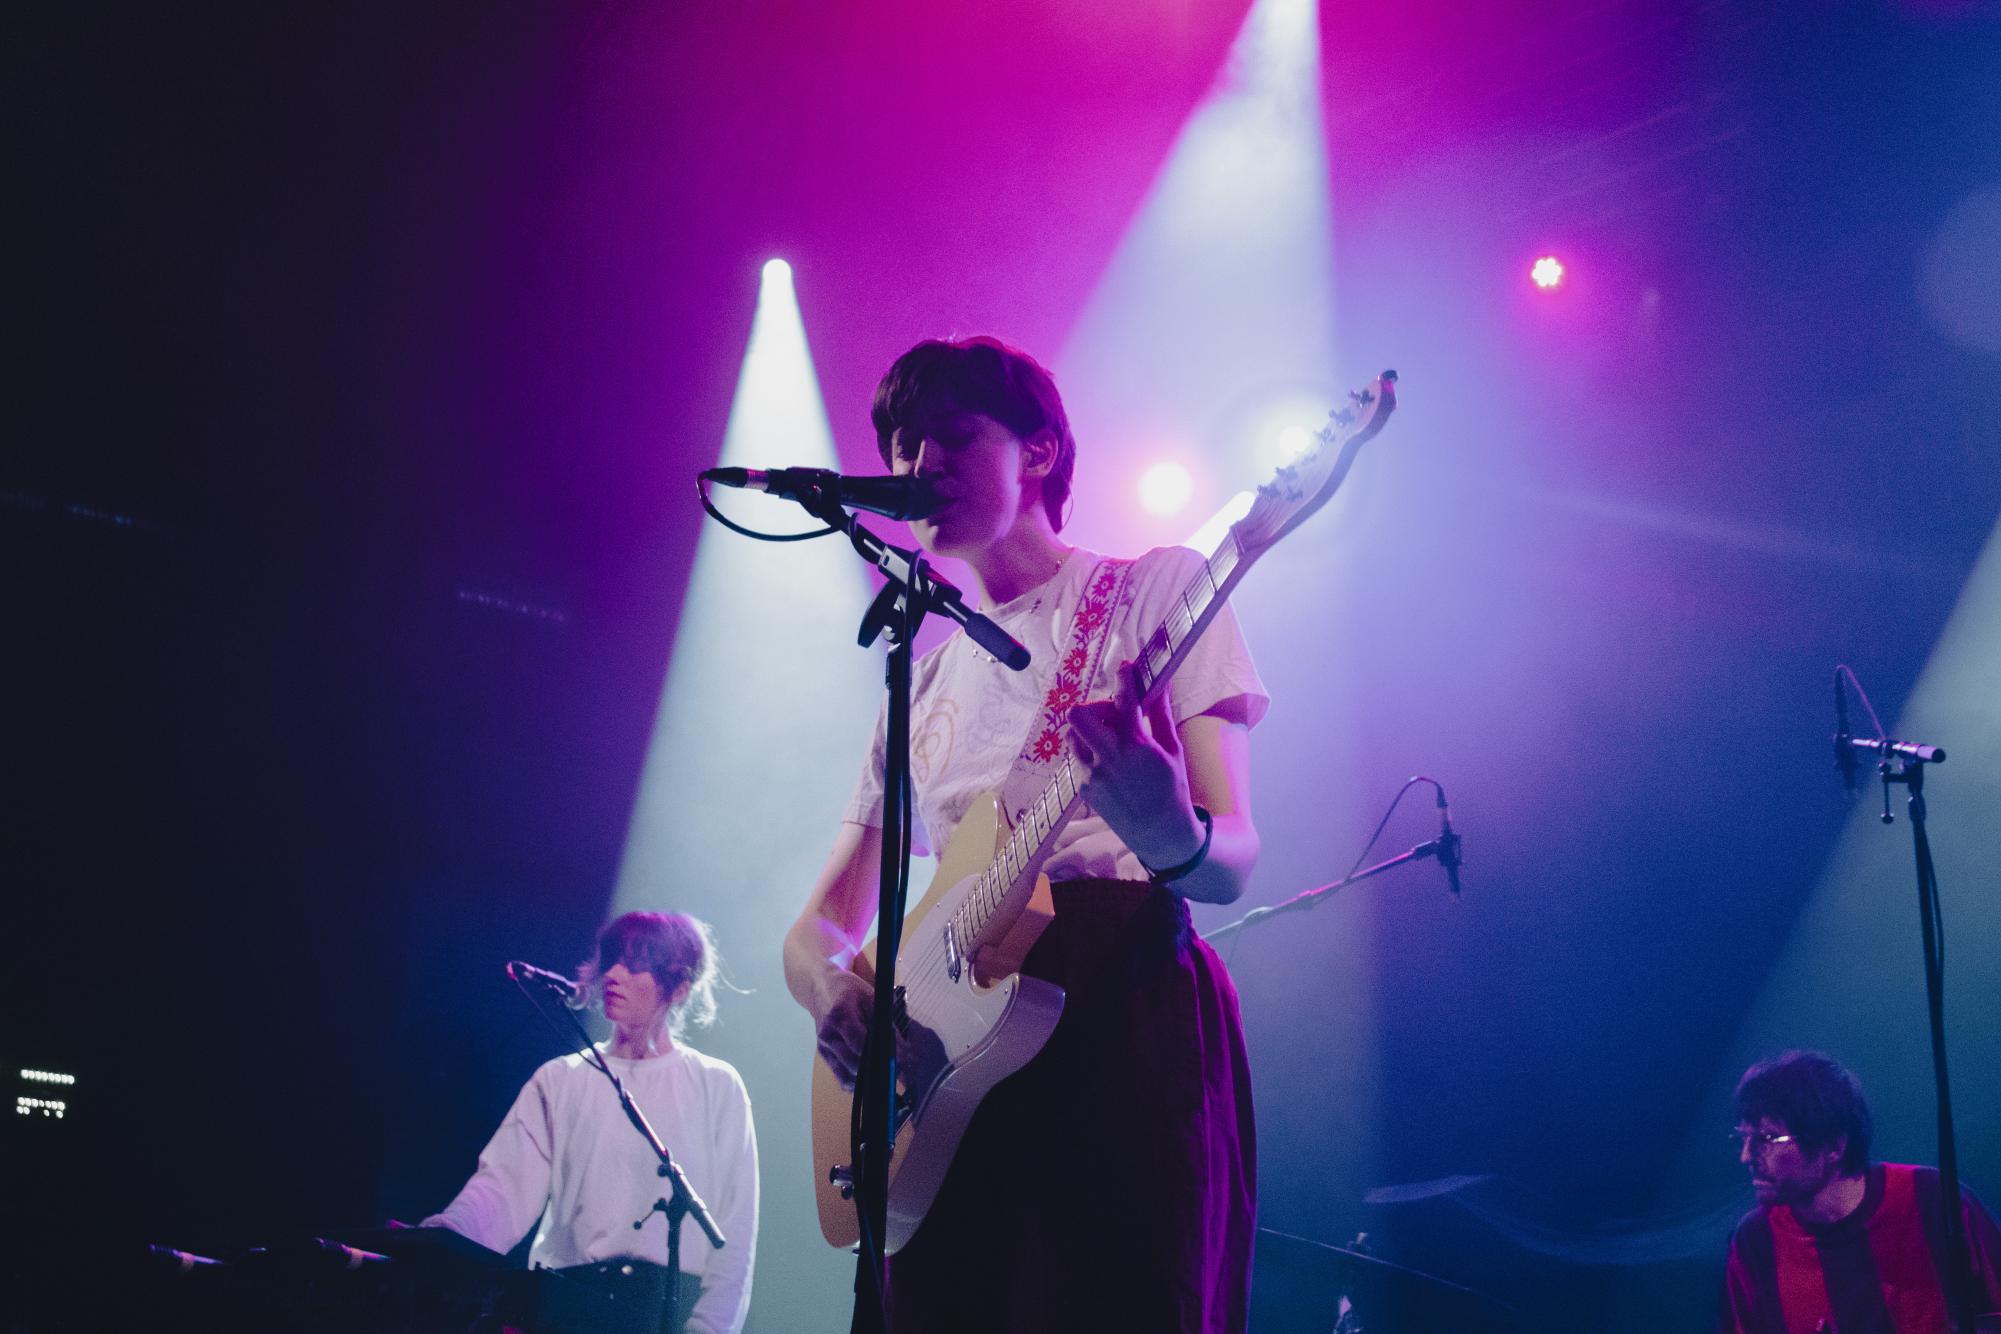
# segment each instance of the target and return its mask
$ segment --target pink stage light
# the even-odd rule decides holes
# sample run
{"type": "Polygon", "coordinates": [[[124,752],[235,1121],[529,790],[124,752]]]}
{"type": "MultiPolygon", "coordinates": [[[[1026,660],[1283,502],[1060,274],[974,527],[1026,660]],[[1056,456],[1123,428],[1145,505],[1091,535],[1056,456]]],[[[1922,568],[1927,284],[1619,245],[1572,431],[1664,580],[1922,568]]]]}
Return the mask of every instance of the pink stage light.
{"type": "Polygon", "coordinates": [[[1543,290],[1552,290],[1561,284],[1565,275],[1564,265],[1555,257],[1548,254],[1535,260],[1529,273],[1534,283],[1543,290]]]}
{"type": "Polygon", "coordinates": [[[1141,476],[1138,487],[1141,504],[1149,513],[1163,517],[1171,517],[1184,509],[1192,497],[1193,480],[1188,470],[1179,463],[1164,461],[1151,466],[1141,476]]]}

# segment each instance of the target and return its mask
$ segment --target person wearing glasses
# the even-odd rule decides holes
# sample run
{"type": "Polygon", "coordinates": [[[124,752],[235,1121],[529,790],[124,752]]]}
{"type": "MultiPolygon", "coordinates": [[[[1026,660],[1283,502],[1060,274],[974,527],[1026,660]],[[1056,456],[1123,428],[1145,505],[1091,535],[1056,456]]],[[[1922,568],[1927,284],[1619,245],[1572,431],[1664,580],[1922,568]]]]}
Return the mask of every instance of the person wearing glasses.
{"type": "MultiPolygon", "coordinates": [[[[1870,1161],[1872,1118],[1856,1076],[1824,1053],[1792,1050],[1750,1066],[1737,1085],[1735,1140],[1759,1206],[1739,1223],[1729,1247],[1721,1328],[1728,1334],[1824,1334],[1828,1331],[1945,1331],[1949,1326],[1943,1281],[1942,1182],[1933,1168],[1870,1161]]],[[[1962,1183],[1964,1225],[1981,1312],[2001,1306],[2001,1233],[1982,1205],[1962,1183]]]]}

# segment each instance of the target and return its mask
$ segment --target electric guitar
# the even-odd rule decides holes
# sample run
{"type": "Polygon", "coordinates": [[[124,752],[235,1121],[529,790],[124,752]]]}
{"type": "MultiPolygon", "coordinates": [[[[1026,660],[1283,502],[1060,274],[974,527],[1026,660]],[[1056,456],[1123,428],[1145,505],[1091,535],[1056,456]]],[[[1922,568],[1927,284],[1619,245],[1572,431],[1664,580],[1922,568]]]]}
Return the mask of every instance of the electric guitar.
{"type": "MultiPolygon", "coordinates": [[[[1049,982],[1020,975],[1019,968],[1054,913],[1048,880],[1040,871],[1056,835],[1080,805],[1080,777],[1068,754],[1055,761],[1051,779],[1011,828],[995,793],[976,799],[939,857],[936,874],[922,901],[907,911],[899,966],[898,1117],[890,1168],[886,1250],[893,1254],[914,1235],[936,1195],[975,1109],[990,1088],[1026,1064],[1045,1045],[1062,1013],[1064,992],[1049,982]]],[[[1350,394],[1350,405],[1332,413],[1306,454],[1278,470],[1182,594],[1175,612],[1147,638],[1136,664],[1143,703],[1152,703],[1253,562],[1329,500],[1344,479],[1361,447],[1381,430],[1395,407],[1395,371],[1350,394]]],[[[813,1060],[812,1133],[818,1212],[824,1236],[836,1247],[853,1247],[859,1231],[851,1196],[851,1096],[823,1060],[813,1060]]],[[[874,941],[852,963],[852,972],[873,983],[874,941]]]]}

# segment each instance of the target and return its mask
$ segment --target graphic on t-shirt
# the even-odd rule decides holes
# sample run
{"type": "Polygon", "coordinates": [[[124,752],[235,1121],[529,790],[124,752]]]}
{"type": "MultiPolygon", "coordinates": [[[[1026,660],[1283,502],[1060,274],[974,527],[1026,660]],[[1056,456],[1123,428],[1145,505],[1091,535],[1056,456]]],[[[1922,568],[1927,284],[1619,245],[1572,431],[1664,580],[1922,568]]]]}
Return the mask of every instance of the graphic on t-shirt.
{"type": "Polygon", "coordinates": [[[911,771],[914,782],[921,786],[930,780],[934,771],[942,771],[949,766],[958,727],[958,704],[955,700],[945,699],[926,711],[912,731],[910,754],[911,771]]]}

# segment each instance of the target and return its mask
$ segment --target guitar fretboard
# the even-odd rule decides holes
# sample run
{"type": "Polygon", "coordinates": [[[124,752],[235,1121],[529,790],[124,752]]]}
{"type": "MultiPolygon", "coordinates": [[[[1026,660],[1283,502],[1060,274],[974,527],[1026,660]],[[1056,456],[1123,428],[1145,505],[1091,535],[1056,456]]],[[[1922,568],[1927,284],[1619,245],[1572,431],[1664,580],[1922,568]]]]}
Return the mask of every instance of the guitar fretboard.
{"type": "MultiPolygon", "coordinates": [[[[977,941],[1011,893],[1038,866],[1055,834],[1065,826],[1079,803],[1080,779],[1072,757],[1066,753],[1056,764],[1052,777],[1022,814],[994,860],[980,876],[954,924],[961,941],[977,941]]],[[[1172,609],[1143,644],[1136,665],[1142,701],[1151,702],[1214,616],[1248,565],[1234,530],[1223,541],[1179,594],[1172,609]]]]}
{"type": "MultiPolygon", "coordinates": [[[[1142,644],[1135,666],[1143,705],[1151,703],[1238,582],[1262,553],[1326,502],[1340,486],[1362,444],[1379,432],[1395,404],[1396,372],[1387,371],[1370,385],[1350,393],[1351,405],[1331,414],[1331,423],[1316,436],[1317,449],[1287,465],[1259,491],[1250,512],[1231,529],[1180,594],[1170,612],[1142,644]]],[[[1000,911],[1019,896],[1040,865],[1055,834],[1063,828],[1080,802],[1080,777],[1072,757],[1065,752],[1048,783],[1024,811],[991,864],[983,871],[953,919],[952,930],[963,947],[976,948],[1000,911]]]]}

